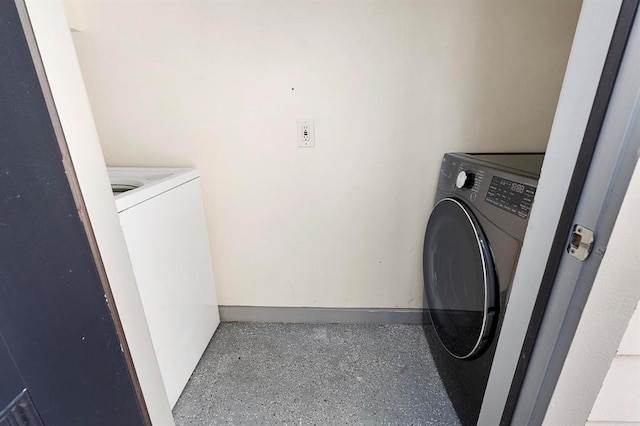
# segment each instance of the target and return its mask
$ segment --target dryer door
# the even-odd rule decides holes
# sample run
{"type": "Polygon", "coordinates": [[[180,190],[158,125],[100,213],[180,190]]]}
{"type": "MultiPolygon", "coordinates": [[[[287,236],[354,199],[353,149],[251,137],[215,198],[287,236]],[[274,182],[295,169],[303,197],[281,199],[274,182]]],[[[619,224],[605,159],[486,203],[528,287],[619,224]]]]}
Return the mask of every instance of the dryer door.
{"type": "Polygon", "coordinates": [[[488,342],[497,310],[497,284],[490,250],[483,232],[473,213],[459,200],[452,198],[445,198],[438,202],[431,213],[426,230],[423,255],[424,287],[426,304],[434,327],[441,342],[450,354],[459,359],[468,359],[480,354],[488,342]]]}

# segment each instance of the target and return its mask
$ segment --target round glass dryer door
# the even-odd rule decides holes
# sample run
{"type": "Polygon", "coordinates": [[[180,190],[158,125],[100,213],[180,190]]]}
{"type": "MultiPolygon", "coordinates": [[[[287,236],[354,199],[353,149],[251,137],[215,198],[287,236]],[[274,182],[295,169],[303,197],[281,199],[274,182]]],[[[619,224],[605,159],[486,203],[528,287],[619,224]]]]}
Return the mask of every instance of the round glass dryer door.
{"type": "Polygon", "coordinates": [[[480,354],[488,340],[496,310],[496,283],[495,272],[488,244],[477,220],[471,211],[461,202],[453,198],[445,198],[438,202],[431,214],[426,230],[423,255],[424,285],[425,296],[432,323],[442,344],[451,355],[460,359],[468,359],[480,354]]]}

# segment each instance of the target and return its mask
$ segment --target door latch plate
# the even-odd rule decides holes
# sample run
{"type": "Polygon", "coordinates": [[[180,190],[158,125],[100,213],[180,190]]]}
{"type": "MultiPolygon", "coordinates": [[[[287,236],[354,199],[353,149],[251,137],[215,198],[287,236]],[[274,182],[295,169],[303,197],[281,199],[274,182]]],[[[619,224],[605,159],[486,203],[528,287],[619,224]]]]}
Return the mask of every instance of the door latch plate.
{"type": "Polygon", "coordinates": [[[593,246],[594,238],[593,231],[581,225],[577,224],[574,225],[570,241],[567,250],[570,255],[583,262],[589,255],[593,246]]]}

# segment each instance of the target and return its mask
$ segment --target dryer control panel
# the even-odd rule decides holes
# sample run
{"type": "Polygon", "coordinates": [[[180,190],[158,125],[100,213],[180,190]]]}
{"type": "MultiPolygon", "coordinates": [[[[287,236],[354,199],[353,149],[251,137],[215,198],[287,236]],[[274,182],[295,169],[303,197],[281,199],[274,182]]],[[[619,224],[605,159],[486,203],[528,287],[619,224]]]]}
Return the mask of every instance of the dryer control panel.
{"type": "Polygon", "coordinates": [[[493,176],[486,194],[485,201],[501,209],[514,214],[524,219],[528,217],[533,201],[536,189],[535,187],[521,183],[498,176],[493,176]]]}
{"type": "Polygon", "coordinates": [[[448,153],[443,157],[436,196],[437,201],[445,197],[450,197],[460,200],[473,209],[473,213],[486,219],[517,240],[522,241],[534,201],[538,175],[533,172],[541,167],[543,155],[539,154],[470,154],[448,153]],[[465,177],[473,174],[472,180],[465,177]]]}

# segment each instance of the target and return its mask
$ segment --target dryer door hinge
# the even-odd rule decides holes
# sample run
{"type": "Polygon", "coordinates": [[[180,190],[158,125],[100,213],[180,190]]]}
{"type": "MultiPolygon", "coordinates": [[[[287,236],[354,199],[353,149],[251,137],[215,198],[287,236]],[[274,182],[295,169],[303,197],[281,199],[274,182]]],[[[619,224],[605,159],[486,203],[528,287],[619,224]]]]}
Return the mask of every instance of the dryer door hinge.
{"type": "Polygon", "coordinates": [[[579,224],[575,224],[567,250],[570,255],[583,262],[589,255],[593,246],[594,238],[593,231],[579,224]]]}

